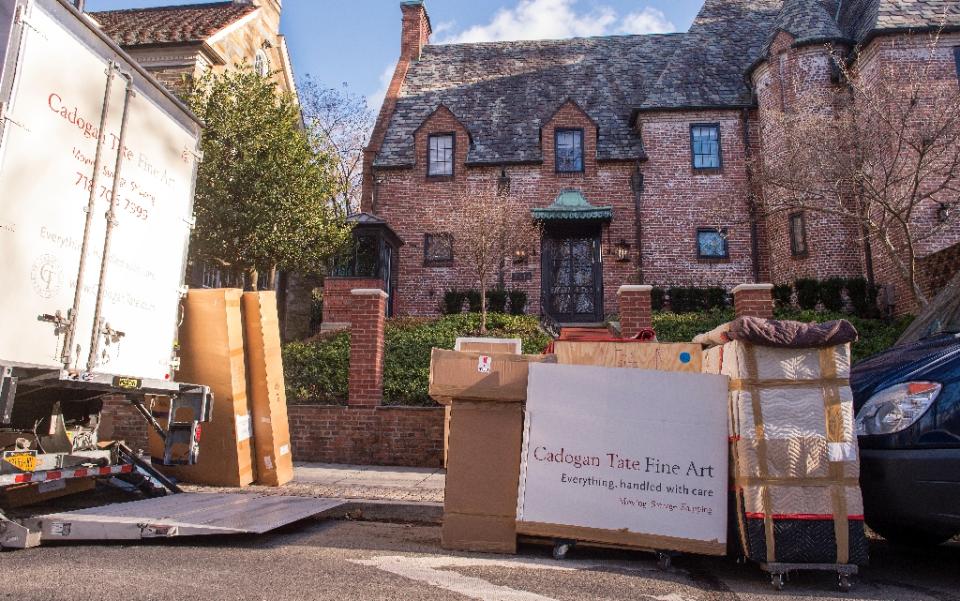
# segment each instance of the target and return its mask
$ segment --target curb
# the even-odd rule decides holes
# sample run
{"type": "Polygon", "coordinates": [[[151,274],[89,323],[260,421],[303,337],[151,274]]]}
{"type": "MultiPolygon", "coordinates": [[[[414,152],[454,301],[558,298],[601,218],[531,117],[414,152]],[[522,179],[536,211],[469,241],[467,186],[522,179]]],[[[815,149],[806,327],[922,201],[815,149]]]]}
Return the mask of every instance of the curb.
{"type": "Polygon", "coordinates": [[[384,500],[345,499],[346,503],[314,517],[318,519],[331,519],[378,522],[441,525],[443,516],[443,504],[431,502],[412,502],[384,500]]]}

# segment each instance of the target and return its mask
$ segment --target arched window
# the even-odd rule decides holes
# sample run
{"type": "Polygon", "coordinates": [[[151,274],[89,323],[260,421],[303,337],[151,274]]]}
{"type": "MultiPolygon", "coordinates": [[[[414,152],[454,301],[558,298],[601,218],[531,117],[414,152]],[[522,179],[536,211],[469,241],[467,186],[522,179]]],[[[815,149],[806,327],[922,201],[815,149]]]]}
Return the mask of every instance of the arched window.
{"type": "Polygon", "coordinates": [[[264,50],[260,49],[255,53],[254,67],[255,72],[262,77],[267,77],[270,73],[271,67],[269,58],[264,50]]]}

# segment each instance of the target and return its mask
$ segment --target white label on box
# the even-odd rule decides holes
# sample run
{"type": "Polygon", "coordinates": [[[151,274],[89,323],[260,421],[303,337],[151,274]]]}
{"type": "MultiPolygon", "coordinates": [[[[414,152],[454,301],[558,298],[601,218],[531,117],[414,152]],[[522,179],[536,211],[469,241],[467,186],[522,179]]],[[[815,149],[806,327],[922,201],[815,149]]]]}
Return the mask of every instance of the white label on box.
{"type": "Polygon", "coordinates": [[[273,463],[270,457],[271,456],[265,455],[263,459],[264,459],[264,464],[266,468],[266,469],[271,470],[273,469],[273,463]]]}
{"type": "Polygon", "coordinates": [[[50,536],[69,536],[71,531],[71,523],[56,522],[52,522],[50,526],[50,536]]]}
{"type": "Polygon", "coordinates": [[[271,422],[271,418],[269,417],[261,417],[260,421],[263,423],[270,424],[271,422]]]}
{"type": "Polygon", "coordinates": [[[38,488],[38,492],[42,494],[59,490],[66,489],[67,481],[62,479],[60,480],[48,481],[39,483],[38,488]]]}
{"type": "Polygon", "coordinates": [[[237,441],[241,442],[250,438],[252,431],[252,425],[250,415],[236,415],[236,423],[237,441]]]}
{"type": "Polygon", "coordinates": [[[723,376],[647,370],[532,363],[530,367],[517,521],[572,526],[725,544],[727,530],[728,447],[727,436],[727,378],[723,376]]]}
{"type": "Polygon", "coordinates": [[[492,361],[491,356],[481,355],[478,360],[478,373],[488,373],[491,371],[492,361]]]}
{"type": "Polygon", "coordinates": [[[280,447],[279,451],[279,455],[282,456],[286,455],[290,452],[289,445],[284,444],[280,447]]]}

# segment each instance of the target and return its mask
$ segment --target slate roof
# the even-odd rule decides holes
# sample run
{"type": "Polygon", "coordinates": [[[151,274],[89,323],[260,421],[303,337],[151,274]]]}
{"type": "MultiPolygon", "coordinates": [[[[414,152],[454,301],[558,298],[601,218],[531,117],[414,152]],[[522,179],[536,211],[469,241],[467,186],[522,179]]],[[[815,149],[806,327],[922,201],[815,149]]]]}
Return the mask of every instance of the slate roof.
{"type": "Polygon", "coordinates": [[[689,108],[736,108],[754,105],[746,73],[765,53],[776,32],[787,31],[801,44],[838,40],[862,41],[874,33],[889,29],[926,28],[937,25],[946,13],[946,25],[960,27],[960,0],[707,0],[687,33],[425,46],[421,59],[410,67],[375,165],[382,168],[414,165],[413,132],[443,103],[470,132],[469,164],[491,164],[542,161],[540,128],[566,100],[572,100],[597,123],[599,130],[598,160],[639,160],[645,158],[642,141],[631,125],[635,112],[689,108]]]}
{"type": "Polygon", "coordinates": [[[252,4],[237,4],[228,1],[213,3],[93,12],[92,16],[100,25],[102,30],[119,44],[125,47],[147,45],[193,43],[200,43],[227,26],[258,9],[252,4]]]}

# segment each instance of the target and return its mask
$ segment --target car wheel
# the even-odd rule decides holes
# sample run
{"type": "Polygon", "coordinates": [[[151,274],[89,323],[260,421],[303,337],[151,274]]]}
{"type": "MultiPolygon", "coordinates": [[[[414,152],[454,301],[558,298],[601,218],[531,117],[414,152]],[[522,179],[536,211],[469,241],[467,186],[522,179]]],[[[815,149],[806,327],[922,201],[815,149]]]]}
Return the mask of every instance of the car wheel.
{"type": "Polygon", "coordinates": [[[870,523],[868,525],[890,543],[897,546],[920,547],[927,547],[936,546],[950,540],[957,533],[938,530],[934,530],[908,526],[879,523],[870,523]]]}

